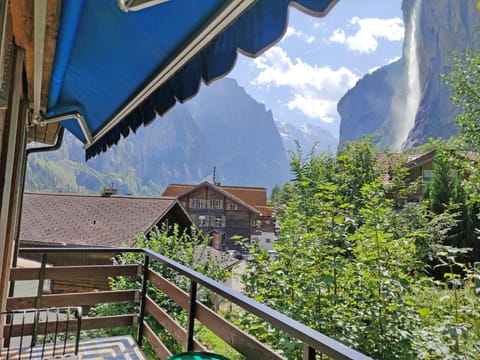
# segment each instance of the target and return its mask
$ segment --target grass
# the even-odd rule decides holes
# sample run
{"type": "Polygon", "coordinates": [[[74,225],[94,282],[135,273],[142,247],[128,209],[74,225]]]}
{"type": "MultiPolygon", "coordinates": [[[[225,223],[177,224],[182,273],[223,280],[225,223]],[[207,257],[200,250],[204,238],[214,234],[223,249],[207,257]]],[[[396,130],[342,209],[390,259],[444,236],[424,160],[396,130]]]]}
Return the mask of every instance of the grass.
{"type": "Polygon", "coordinates": [[[239,353],[233,348],[226,343],[215,334],[203,325],[198,325],[198,332],[196,333],[196,337],[209,351],[220,354],[232,360],[242,360],[246,358],[239,353]]]}

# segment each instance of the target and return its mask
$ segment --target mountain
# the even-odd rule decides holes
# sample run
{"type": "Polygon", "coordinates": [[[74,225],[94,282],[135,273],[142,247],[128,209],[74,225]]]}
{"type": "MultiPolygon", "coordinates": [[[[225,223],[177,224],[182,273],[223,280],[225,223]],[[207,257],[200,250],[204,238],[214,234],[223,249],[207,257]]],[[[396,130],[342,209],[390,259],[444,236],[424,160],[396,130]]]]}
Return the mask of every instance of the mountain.
{"type": "Polygon", "coordinates": [[[340,137],[341,141],[362,137],[366,133],[377,133],[377,141],[394,149],[418,145],[427,141],[429,137],[438,137],[447,138],[456,133],[456,128],[454,120],[457,110],[449,98],[449,89],[440,76],[452,70],[454,51],[461,53],[467,48],[480,46],[480,12],[477,8],[476,1],[440,0],[403,0],[402,7],[405,25],[405,39],[403,49],[403,59],[401,73],[396,75],[391,65],[359,80],[355,87],[344,96],[339,103],[338,109],[341,116],[340,137]],[[368,107],[368,111],[359,111],[368,107]],[[378,89],[385,89],[385,93],[378,89]]]}
{"type": "Polygon", "coordinates": [[[99,192],[102,187],[113,184],[122,195],[126,193],[158,195],[168,183],[198,183],[205,180],[212,180],[213,165],[217,170],[216,180],[228,185],[262,186],[270,189],[277,183],[282,183],[289,179],[289,165],[282,141],[271,112],[248,95],[233,79],[223,79],[201,89],[200,93],[185,105],[178,104],[162,118],[158,118],[145,128],[138,129],[137,133],[119,141],[118,145],[85,163],[83,146],[71,135],[66,133],[59,151],[29,155],[27,167],[26,189],[32,191],[79,192],[99,192]]]}
{"type": "Polygon", "coordinates": [[[348,141],[358,140],[363,138],[367,135],[374,134],[376,138],[381,134],[374,133],[381,129],[385,120],[385,115],[389,114],[396,86],[400,80],[403,73],[403,61],[400,59],[371,73],[366,75],[351,89],[343,96],[337,105],[337,110],[341,118],[340,129],[340,138],[339,143],[343,145],[348,141]]]}
{"type": "Polygon", "coordinates": [[[236,80],[225,78],[201,89],[197,96],[186,104],[189,109],[202,136],[207,140],[213,151],[212,158],[217,169],[218,175],[217,179],[222,183],[272,187],[277,183],[283,183],[289,179],[289,163],[285,153],[283,143],[273,118],[272,112],[266,109],[264,104],[257,102],[238,85],[236,80]]]}
{"type": "Polygon", "coordinates": [[[338,145],[338,140],[328,131],[321,127],[310,124],[296,125],[290,123],[280,122],[277,121],[276,124],[283,141],[286,150],[296,152],[296,140],[304,152],[308,152],[315,147],[315,152],[317,153],[326,152],[335,153],[338,145]]]}

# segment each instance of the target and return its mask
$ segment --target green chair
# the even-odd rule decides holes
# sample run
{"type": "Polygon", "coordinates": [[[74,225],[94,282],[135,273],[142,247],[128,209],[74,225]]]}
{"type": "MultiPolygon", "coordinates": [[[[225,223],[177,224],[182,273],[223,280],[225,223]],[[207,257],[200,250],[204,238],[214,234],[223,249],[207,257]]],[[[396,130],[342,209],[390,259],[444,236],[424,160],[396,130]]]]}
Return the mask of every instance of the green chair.
{"type": "Polygon", "coordinates": [[[208,352],[185,352],[174,355],[173,355],[167,358],[167,360],[229,360],[229,359],[221,355],[208,352]]]}

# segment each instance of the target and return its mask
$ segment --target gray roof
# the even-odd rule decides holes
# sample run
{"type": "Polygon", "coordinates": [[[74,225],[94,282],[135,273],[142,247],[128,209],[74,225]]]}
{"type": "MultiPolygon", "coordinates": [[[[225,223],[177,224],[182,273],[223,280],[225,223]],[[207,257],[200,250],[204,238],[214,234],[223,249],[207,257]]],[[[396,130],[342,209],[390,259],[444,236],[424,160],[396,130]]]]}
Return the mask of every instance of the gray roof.
{"type": "Polygon", "coordinates": [[[118,247],[123,243],[133,238],[135,233],[145,233],[153,224],[157,224],[165,217],[182,217],[181,221],[185,223],[185,219],[191,222],[189,217],[175,199],[170,197],[152,197],[118,196],[103,197],[99,196],[70,194],[25,193],[24,196],[19,240],[25,242],[39,242],[47,244],[57,244],[118,247]]]}

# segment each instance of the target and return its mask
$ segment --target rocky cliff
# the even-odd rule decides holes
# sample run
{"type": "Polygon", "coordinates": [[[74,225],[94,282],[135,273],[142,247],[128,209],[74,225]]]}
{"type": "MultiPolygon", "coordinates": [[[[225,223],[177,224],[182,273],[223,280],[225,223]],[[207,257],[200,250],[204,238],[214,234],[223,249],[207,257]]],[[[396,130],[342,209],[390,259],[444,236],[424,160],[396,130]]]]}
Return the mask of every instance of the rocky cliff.
{"type": "Polygon", "coordinates": [[[440,76],[451,71],[453,60],[452,53],[455,51],[461,53],[467,48],[480,46],[480,10],[476,8],[477,0],[403,0],[402,7],[405,24],[405,40],[403,50],[403,63],[400,76],[394,83],[395,93],[387,92],[380,99],[363,93],[360,88],[374,89],[384,87],[389,81],[386,77],[391,76],[391,72],[378,73],[377,84],[364,85],[372,80],[370,74],[360,80],[354,88],[346,94],[339,104],[339,112],[341,116],[340,141],[361,137],[366,131],[379,132],[378,141],[393,148],[408,147],[424,143],[429,137],[440,137],[447,138],[456,132],[454,120],[456,109],[449,99],[449,90],[440,76]],[[357,111],[367,106],[370,110],[369,118],[361,117],[365,112],[357,111]],[[348,131],[352,128],[359,128],[358,132],[348,131]],[[357,122],[367,122],[359,127],[357,122]]]}
{"type": "Polygon", "coordinates": [[[380,131],[390,111],[392,100],[395,93],[395,88],[400,81],[403,73],[403,60],[398,61],[383,67],[365,76],[351,89],[342,98],[338,104],[337,109],[341,118],[340,129],[340,140],[339,142],[342,146],[347,141],[358,140],[363,138],[367,135],[374,134],[374,139],[382,135],[380,131]]]}

